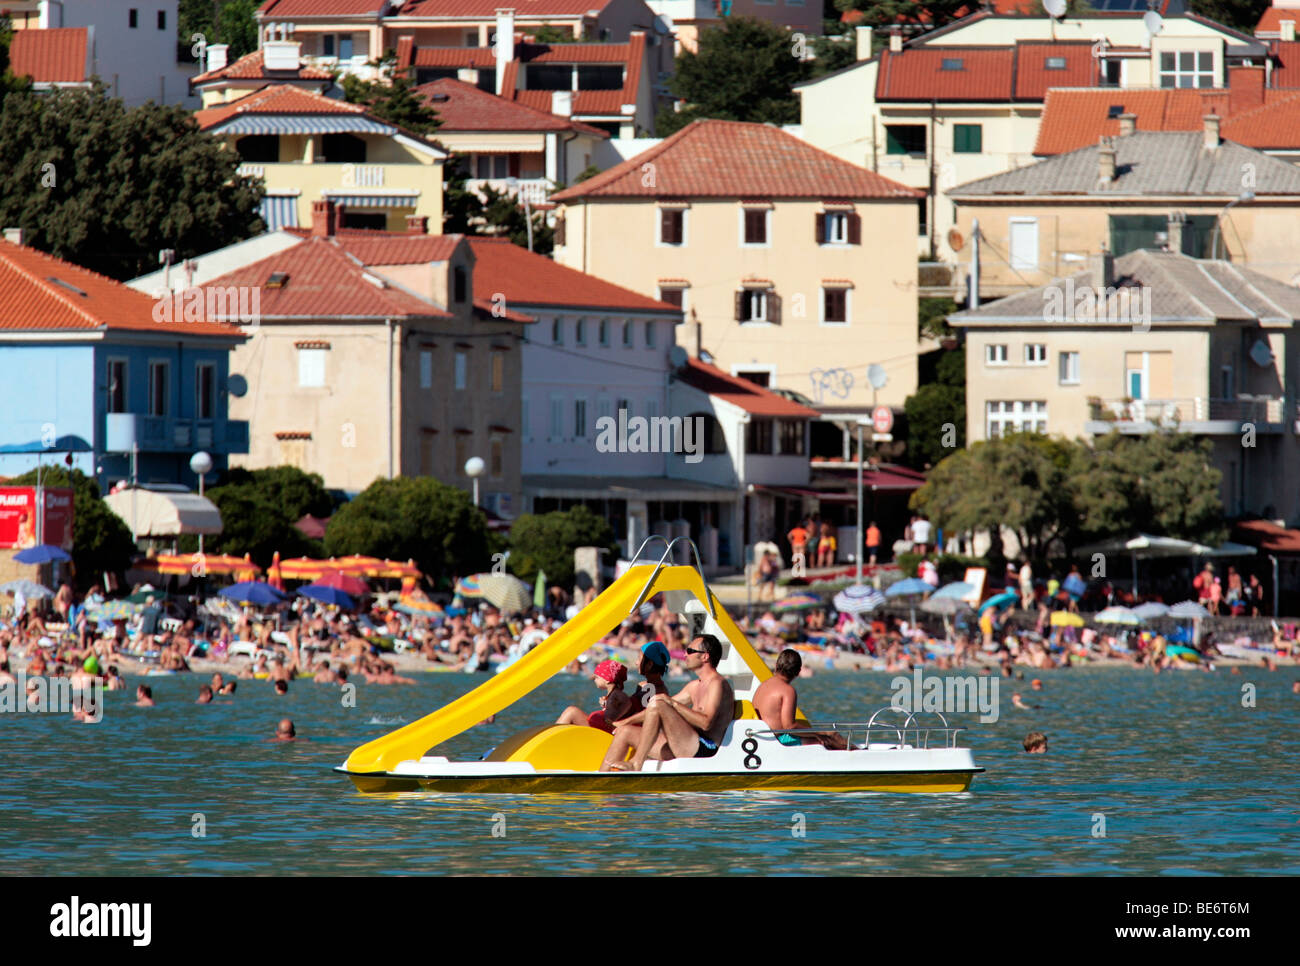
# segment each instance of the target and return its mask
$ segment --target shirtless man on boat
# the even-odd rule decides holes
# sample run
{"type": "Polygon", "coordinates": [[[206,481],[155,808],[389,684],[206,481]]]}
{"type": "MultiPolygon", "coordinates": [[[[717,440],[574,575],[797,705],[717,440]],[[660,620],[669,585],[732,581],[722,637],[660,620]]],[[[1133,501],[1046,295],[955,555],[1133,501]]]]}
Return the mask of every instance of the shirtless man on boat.
{"type": "Polygon", "coordinates": [[[601,765],[601,770],[640,771],[648,757],[669,761],[675,757],[706,758],[715,755],[734,714],[734,692],[730,683],[716,670],[724,652],[721,642],[712,635],[702,635],[695,638],[687,648],[687,670],[693,671],[698,677],[675,696],[655,695],[645,710],[620,721],[609,751],[601,765]],[[627,750],[635,746],[636,750],[631,760],[622,761],[627,750]]]}
{"type": "MultiPolygon", "coordinates": [[[[793,680],[799,677],[802,667],[802,659],[798,651],[787,647],[777,658],[772,676],[761,683],[755,691],[752,700],[755,710],[766,724],[775,731],[783,732],[798,728],[795,718],[797,707],[797,693],[792,684],[793,680]]],[[[831,749],[842,750],[846,748],[844,736],[837,734],[806,733],[798,735],[780,733],[775,736],[782,745],[819,744],[831,749]]]]}

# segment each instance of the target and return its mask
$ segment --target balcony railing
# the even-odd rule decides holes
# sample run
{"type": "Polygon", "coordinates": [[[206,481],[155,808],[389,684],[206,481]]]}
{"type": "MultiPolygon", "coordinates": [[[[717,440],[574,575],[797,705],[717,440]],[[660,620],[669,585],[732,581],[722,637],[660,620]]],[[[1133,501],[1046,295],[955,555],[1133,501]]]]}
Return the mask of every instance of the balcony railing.
{"type": "Polygon", "coordinates": [[[237,170],[237,174],[244,177],[265,178],[265,166],[261,164],[240,164],[237,170]]]}
{"type": "Polygon", "coordinates": [[[547,202],[550,183],[545,177],[535,179],[467,179],[467,187],[481,196],[485,186],[503,194],[516,195],[522,202],[526,200],[529,205],[539,205],[547,202]]]}
{"type": "Polygon", "coordinates": [[[106,415],[105,439],[103,448],[106,452],[129,453],[136,445],[141,452],[183,452],[195,449],[202,449],[221,454],[234,453],[246,453],[248,449],[248,421],[227,421],[220,423],[212,421],[153,416],[136,413],[111,413],[106,415]]]}
{"type": "Polygon", "coordinates": [[[375,81],[383,79],[381,69],[372,65],[366,55],[355,55],[350,58],[340,58],[336,56],[302,55],[301,59],[302,63],[327,69],[337,69],[343,74],[355,76],[362,80],[375,81]]]}
{"type": "MultiPolygon", "coordinates": [[[[1281,427],[1286,409],[1285,398],[1266,396],[1240,396],[1235,399],[1196,397],[1160,399],[1091,399],[1089,403],[1091,422],[1117,424],[1122,430],[1126,424],[1147,424],[1167,428],[1181,427],[1198,431],[1214,431],[1207,423],[1233,424],[1222,426],[1223,431],[1236,432],[1239,425],[1249,423],[1261,427],[1281,427]]],[[[1105,427],[1094,426],[1089,429],[1095,432],[1104,431],[1105,427]]]]}

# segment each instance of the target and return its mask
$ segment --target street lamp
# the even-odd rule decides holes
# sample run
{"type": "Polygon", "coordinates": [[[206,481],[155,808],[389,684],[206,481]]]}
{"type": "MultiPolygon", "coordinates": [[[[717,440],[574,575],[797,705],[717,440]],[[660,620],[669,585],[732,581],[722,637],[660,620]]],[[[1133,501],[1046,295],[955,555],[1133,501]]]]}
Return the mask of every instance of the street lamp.
{"type": "Polygon", "coordinates": [[[862,561],[864,546],[863,515],[863,495],[864,489],[863,466],[864,461],[863,440],[863,428],[867,425],[871,425],[871,421],[859,418],[856,422],[857,433],[857,540],[855,549],[856,571],[856,577],[855,584],[861,585],[862,581],[862,561]]]}
{"type": "MultiPolygon", "coordinates": [[[[205,450],[194,453],[190,461],[190,468],[199,478],[199,495],[203,499],[205,483],[205,474],[211,471],[214,462],[211,457],[205,450]]],[[[204,534],[199,533],[199,554],[202,555],[204,551],[204,534]]]]}
{"type": "Polygon", "coordinates": [[[475,507],[479,506],[479,478],[485,471],[486,465],[483,459],[479,457],[471,457],[466,462],[464,466],[465,473],[470,476],[473,482],[473,499],[475,507]]]}

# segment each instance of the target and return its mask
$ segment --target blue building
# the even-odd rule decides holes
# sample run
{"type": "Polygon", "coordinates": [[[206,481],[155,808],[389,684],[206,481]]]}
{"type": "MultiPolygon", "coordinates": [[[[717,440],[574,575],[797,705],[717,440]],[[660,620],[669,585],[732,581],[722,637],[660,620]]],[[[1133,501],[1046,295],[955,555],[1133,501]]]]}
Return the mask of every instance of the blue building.
{"type": "Polygon", "coordinates": [[[132,457],[138,482],[198,485],[188,461],[200,449],[212,454],[214,474],[226,469],[228,454],[248,452],[248,423],[227,419],[229,395],[244,390],[238,377],[230,381],[229,352],[245,338],[234,325],[184,320],[188,314],[115,281],[25,246],[11,229],[0,243],[0,476],[12,476],[71,457],[73,467],[96,477],[104,493],[119,481],[132,479],[132,457]]]}

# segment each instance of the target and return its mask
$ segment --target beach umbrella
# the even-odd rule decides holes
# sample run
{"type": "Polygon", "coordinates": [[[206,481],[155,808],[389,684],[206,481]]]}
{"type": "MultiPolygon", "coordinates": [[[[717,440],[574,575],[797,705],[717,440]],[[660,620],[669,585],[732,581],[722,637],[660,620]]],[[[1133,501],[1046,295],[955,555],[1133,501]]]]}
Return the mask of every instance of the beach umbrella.
{"type": "Polygon", "coordinates": [[[1133,612],[1143,620],[1149,620],[1155,618],[1167,616],[1170,612],[1169,606],[1159,602],[1147,602],[1133,608],[1133,612]]]}
{"type": "Polygon", "coordinates": [[[885,591],[885,597],[893,597],[928,594],[935,589],[926,582],[917,578],[905,578],[889,586],[885,591]]]}
{"type": "Polygon", "coordinates": [[[987,610],[991,608],[1001,609],[1019,601],[1021,597],[1017,592],[1007,591],[990,597],[981,604],[978,609],[978,613],[981,615],[987,610]]]}
{"type": "Polygon", "coordinates": [[[887,601],[883,593],[871,586],[863,584],[856,584],[842,590],[834,596],[833,603],[836,609],[840,612],[854,615],[871,612],[887,601]]]}
{"type": "Polygon", "coordinates": [[[959,600],[963,600],[969,597],[976,591],[975,585],[962,581],[955,581],[946,585],[935,592],[934,598],[950,598],[959,600]]]}
{"type": "Polygon", "coordinates": [[[378,558],[364,555],[353,555],[331,560],[330,567],[360,576],[380,576],[383,570],[388,566],[387,562],[378,558]]]}
{"type": "Polygon", "coordinates": [[[824,601],[815,595],[804,593],[789,595],[774,603],[770,609],[775,613],[782,614],[811,609],[824,606],[824,601]]]}
{"type": "Polygon", "coordinates": [[[277,568],[281,578],[287,580],[315,580],[332,567],[329,561],[305,557],[299,557],[280,561],[277,568]]]}
{"type": "Polygon", "coordinates": [[[920,609],[927,613],[945,616],[951,616],[964,609],[970,609],[970,605],[965,601],[952,597],[932,597],[921,604],[920,609]]]}
{"type": "Polygon", "coordinates": [[[277,549],[273,555],[273,560],[267,572],[268,576],[267,582],[277,590],[284,591],[284,585],[283,578],[280,571],[280,553],[277,549]]]}
{"type": "Polygon", "coordinates": [[[33,581],[25,579],[18,579],[0,585],[0,591],[13,595],[20,593],[27,599],[43,597],[52,597],[54,592],[45,586],[33,581]]]}
{"type": "Polygon", "coordinates": [[[1142,620],[1133,610],[1122,606],[1111,606],[1093,616],[1093,620],[1097,623],[1109,623],[1127,625],[1131,626],[1141,624],[1142,620]]]}
{"type": "Polygon", "coordinates": [[[364,596],[371,592],[365,580],[336,570],[332,570],[325,573],[314,582],[316,586],[326,586],[337,589],[356,596],[364,596]]]}
{"type": "Polygon", "coordinates": [[[41,544],[18,552],[13,558],[15,562],[26,564],[45,564],[53,562],[66,562],[71,560],[70,554],[55,545],[41,544]]]}
{"type": "Polygon", "coordinates": [[[414,616],[439,617],[445,615],[442,607],[431,601],[427,601],[414,598],[402,598],[399,603],[395,605],[392,609],[414,616]]]}
{"type": "Polygon", "coordinates": [[[479,581],[479,575],[472,575],[458,579],[454,587],[454,595],[460,597],[482,597],[482,590],[479,581]]]}
{"type": "Polygon", "coordinates": [[[385,559],[375,576],[386,578],[417,579],[422,576],[421,572],[411,559],[404,563],[385,559]]]}
{"type": "Polygon", "coordinates": [[[474,578],[479,589],[479,596],[506,614],[528,611],[532,605],[533,590],[523,581],[510,574],[477,574],[474,578]]]}
{"type": "Polygon", "coordinates": [[[1208,610],[1198,603],[1193,601],[1184,601],[1174,605],[1168,610],[1167,617],[1201,619],[1211,616],[1208,610]]]}
{"type": "Polygon", "coordinates": [[[126,600],[109,600],[87,611],[99,621],[106,620],[130,619],[139,610],[137,606],[126,600]]]}
{"type": "Polygon", "coordinates": [[[351,596],[342,590],[326,584],[307,584],[297,590],[298,594],[323,603],[346,609],[352,609],[355,605],[351,596]]]}
{"type": "Polygon", "coordinates": [[[1049,622],[1051,626],[1058,627],[1081,627],[1085,625],[1084,619],[1078,615],[1065,611],[1056,611],[1051,614],[1049,622]]]}
{"type": "Polygon", "coordinates": [[[281,602],[286,599],[286,595],[264,582],[246,581],[224,588],[219,592],[219,596],[232,601],[260,606],[265,606],[281,602]]]}

